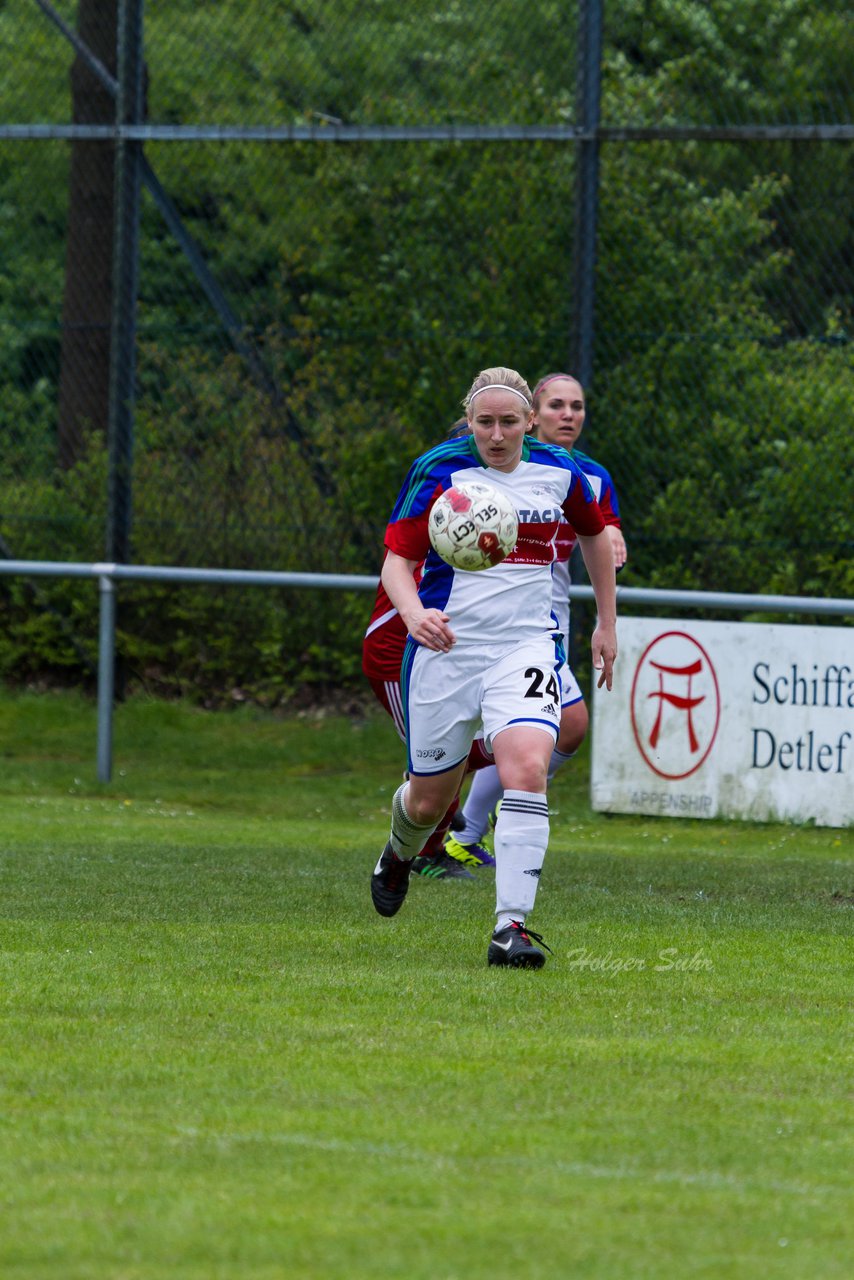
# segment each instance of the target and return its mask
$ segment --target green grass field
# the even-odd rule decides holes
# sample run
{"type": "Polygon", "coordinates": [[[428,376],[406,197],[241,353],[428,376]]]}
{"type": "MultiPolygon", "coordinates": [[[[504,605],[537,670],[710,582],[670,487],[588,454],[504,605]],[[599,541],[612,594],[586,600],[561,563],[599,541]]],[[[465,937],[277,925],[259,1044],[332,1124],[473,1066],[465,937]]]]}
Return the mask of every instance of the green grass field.
{"type": "Polygon", "coordinates": [[[492,873],[450,883],[415,881],[400,916],[384,921],[371,910],[368,877],[387,832],[387,807],[401,771],[401,750],[386,719],[278,718],[244,709],[229,715],[133,699],[116,713],[114,783],[95,782],[95,707],[72,694],[0,697],[2,938],[0,1275],[6,1280],[167,1280],[606,1278],[848,1278],[852,1262],[851,1165],[852,834],[834,829],[596,816],[588,809],[584,758],[563,772],[552,793],[552,838],[533,924],[556,952],[542,972],[489,970],[484,962],[494,906],[492,873]]]}

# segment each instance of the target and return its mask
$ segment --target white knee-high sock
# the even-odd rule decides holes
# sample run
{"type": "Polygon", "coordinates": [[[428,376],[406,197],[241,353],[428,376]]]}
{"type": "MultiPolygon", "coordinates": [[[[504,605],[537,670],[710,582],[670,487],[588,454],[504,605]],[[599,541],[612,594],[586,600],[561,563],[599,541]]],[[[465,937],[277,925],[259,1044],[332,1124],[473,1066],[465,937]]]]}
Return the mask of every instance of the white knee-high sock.
{"type": "Polygon", "coordinates": [[[503,927],[512,919],[523,921],[533,907],[549,836],[548,805],[546,795],[507,789],[504,795],[495,830],[496,886],[496,905],[497,927],[503,927]]]}
{"type": "Polygon", "coordinates": [[[489,766],[475,771],[462,814],[465,824],[463,829],[453,833],[458,841],[463,844],[472,844],[478,842],[487,830],[489,814],[502,798],[503,791],[496,766],[489,766]]]}
{"type": "Polygon", "coordinates": [[[406,860],[413,858],[419,854],[437,825],[437,821],[425,826],[416,825],[410,817],[405,806],[405,798],[409,785],[406,781],[396,791],[392,801],[392,812],[390,841],[393,851],[398,858],[406,860]]]}

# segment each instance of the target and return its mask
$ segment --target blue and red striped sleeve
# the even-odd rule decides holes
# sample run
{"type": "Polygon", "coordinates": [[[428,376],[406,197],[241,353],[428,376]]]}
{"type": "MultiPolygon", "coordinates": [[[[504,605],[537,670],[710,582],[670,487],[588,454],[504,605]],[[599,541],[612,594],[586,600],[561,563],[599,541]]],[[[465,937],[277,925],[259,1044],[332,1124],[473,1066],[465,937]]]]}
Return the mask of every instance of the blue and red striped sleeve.
{"type": "Polygon", "coordinates": [[[562,505],[563,514],[578,535],[592,536],[604,531],[606,521],[589,483],[577,464],[572,462],[573,479],[568,494],[562,505]]]}

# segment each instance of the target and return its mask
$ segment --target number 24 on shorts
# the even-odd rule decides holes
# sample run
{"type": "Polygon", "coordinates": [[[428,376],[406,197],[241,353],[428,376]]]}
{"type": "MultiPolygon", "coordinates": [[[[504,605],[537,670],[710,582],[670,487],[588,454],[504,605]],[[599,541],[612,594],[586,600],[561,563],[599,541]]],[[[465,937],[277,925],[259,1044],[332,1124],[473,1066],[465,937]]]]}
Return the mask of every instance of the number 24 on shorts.
{"type": "Polygon", "coordinates": [[[541,668],[530,667],[525,670],[525,678],[532,681],[524,696],[526,697],[541,699],[546,695],[559,703],[560,691],[555,672],[548,672],[548,678],[541,668]]]}

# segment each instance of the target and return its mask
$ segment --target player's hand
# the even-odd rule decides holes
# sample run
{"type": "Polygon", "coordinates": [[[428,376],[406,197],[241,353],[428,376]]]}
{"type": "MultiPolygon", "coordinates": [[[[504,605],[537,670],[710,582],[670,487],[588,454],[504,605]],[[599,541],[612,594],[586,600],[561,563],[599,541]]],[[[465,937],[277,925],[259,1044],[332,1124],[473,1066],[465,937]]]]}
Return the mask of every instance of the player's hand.
{"type": "Polygon", "coordinates": [[[615,570],[620,570],[625,564],[627,560],[627,547],[620,529],[612,525],[607,525],[606,529],[614,559],[615,570]]]}
{"type": "Polygon", "coordinates": [[[409,633],[418,643],[431,650],[441,652],[448,652],[457,641],[449,624],[449,615],[437,609],[422,609],[419,613],[405,619],[409,633]]]}
{"type": "Polygon", "coordinates": [[[617,655],[616,626],[598,624],[593,634],[591,645],[593,666],[600,674],[596,687],[601,688],[604,684],[610,692],[612,687],[613,675],[613,668],[617,655]]]}

